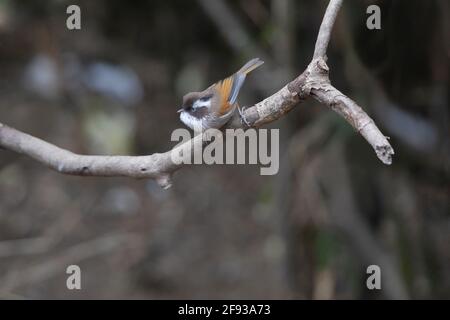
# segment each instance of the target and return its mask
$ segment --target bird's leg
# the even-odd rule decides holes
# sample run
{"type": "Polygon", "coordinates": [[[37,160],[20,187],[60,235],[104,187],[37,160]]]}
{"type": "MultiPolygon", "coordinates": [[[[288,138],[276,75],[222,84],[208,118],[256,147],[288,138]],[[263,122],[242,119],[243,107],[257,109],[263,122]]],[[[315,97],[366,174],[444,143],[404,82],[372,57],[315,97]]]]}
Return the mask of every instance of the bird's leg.
{"type": "Polygon", "coordinates": [[[249,128],[251,127],[249,123],[246,119],[244,115],[244,111],[245,109],[243,106],[242,108],[238,106],[237,107],[241,120],[241,123],[246,125],[248,129],[249,128]]]}

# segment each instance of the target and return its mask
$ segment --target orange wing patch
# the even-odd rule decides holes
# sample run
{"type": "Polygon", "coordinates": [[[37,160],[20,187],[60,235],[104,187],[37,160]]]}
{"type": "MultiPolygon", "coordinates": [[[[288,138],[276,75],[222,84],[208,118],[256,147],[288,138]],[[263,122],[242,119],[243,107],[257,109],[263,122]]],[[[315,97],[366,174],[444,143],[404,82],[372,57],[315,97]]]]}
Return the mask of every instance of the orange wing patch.
{"type": "Polygon", "coordinates": [[[230,96],[233,85],[233,80],[234,82],[233,76],[232,76],[225,79],[218,83],[217,82],[216,88],[220,94],[220,103],[219,114],[224,115],[222,114],[226,114],[232,107],[232,105],[228,102],[230,96]]]}

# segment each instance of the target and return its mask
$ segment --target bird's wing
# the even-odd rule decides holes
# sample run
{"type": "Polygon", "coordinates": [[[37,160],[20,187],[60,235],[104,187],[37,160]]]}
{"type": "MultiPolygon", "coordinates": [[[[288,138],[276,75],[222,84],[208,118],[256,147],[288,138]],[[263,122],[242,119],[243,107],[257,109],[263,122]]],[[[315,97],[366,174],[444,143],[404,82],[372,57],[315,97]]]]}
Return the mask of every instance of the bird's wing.
{"type": "Polygon", "coordinates": [[[233,75],[219,82],[215,85],[221,97],[219,114],[224,114],[228,112],[233,108],[240,90],[245,80],[247,74],[262,65],[264,62],[258,58],[256,58],[249,61],[237,72],[233,75]]]}
{"type": "Polygon", "coordinates": [[[229,111],[222,115],[218,116],[207,116],[203,118],[204,129],[213,128],[220,128],[230,120],[234,113],[234,105],[229,111]]]}
{"type": "Polygon", "coordinates": [[[218,112],[221,115],[227,114],[234,107],[233,104],[234,102],[230,102],[230,96],[232,95],[233,91],[234,75],[223,80],[218,82],[215,86],[215,88],[219,94],[219,104],[220,106],[218,112]]]}

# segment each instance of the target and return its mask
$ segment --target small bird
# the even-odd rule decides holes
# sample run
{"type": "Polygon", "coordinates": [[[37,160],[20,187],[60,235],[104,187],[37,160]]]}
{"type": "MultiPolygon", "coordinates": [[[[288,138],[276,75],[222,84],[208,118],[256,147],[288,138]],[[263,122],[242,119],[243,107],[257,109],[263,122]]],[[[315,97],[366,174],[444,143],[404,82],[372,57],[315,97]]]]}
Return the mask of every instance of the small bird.
{"type": "Polygon", "coordinates": [[[212,128],[219,129],[228,122],[233,115],[236,108],[239,110],[242,119],[245,121],[236,101],[240,90],[246,78],[247,74],[262,65],[264,62],[258,58],[255,58],[246,63],[241,69],[231,76],[212,85],[205,90],[200,92],[193,92],[186,94],[183,98],[182,108],[178,112],[180,115],[180,120],[187,126],[195,131],[200,131],[212,128]]]}

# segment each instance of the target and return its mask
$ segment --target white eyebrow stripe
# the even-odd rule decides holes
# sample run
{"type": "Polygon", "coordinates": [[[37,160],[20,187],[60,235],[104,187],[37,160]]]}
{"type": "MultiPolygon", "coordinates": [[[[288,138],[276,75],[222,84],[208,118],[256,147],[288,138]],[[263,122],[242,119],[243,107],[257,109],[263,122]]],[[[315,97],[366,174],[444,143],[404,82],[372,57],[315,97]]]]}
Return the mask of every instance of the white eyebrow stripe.
{"type": "Polygon", "coordinates": [[[205,107],[209,108],[211,105],[211,98],[207,99],[209,100],[204,101],[200,100],[201,99],[195,101],[193,104],[192,108],[194,109],[198,108],[205,107]]]}

